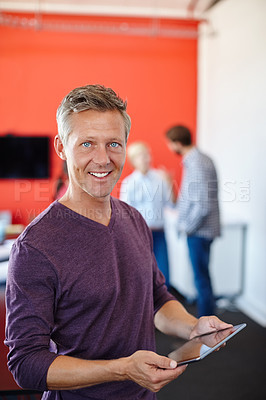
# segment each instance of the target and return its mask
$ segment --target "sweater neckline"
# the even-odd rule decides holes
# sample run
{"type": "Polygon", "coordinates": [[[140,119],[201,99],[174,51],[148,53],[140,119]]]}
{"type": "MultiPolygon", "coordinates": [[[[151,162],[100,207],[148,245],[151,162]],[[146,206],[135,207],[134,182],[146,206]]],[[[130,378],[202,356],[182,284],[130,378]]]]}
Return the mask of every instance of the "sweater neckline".
{"type": "Polygon", "coordinates": [[[89,225],[92,228],[106,230],[112,231],[115,222],[116,214],[116,208],[114,200],[111,196],[110,198],[111,206],[111,217],[108,225],[107,226],[98,222],[94,220],[75,211],[64,205],[57,200],[54,203],[55,207],[63,209],[67,212],[68,216],[70,216],[77,220],[78,220],[82,223],[89,225]]]}

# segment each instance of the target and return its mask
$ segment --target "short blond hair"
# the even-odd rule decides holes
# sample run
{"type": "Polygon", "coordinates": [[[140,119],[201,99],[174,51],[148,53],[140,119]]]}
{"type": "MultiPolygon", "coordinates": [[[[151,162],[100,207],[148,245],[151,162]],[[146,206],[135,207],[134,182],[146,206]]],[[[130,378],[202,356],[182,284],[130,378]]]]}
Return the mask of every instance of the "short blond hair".
{"type": "Polygon", "coordinates": [[[127,148],[127,155],[130,162],[133,163],[135,156],[139,154],[141,151],[145,150],[149,152],[150,152],[150,148],[149,147],[145,142],[140,141],[130,144],[127,148]]]}
{"type": "Polygon", "coordinates": [[[118,110],[123,118],[125,129],[125,136],[127,141],[131,125],[131,120],[126,111],[127,107],[127,102],[122,100],[111,88],[107,88],[102,85],[96,85],[88,85],[80,87],[74,89],[65,96],[58,108],[57,113],[57,120],[59,136],[65,146],[71,130],[71,116],[73,113],[77,113],[88,110],[100,111],[101,112],[118,110]]]}

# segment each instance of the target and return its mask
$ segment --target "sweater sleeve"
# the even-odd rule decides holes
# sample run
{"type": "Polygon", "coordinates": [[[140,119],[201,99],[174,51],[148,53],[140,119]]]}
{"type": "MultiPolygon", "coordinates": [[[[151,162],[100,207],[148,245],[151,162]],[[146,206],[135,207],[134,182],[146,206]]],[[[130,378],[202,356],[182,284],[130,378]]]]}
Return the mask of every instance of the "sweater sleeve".
{"type": "Polygon", "coordinates": [[[167,288],[165,284],[165,279],[162,273],[159,269],[156,262],[155,257],[153,254],[154,261],[153,264],[153,284],[154,306],[154,314],[167,302],[171,300],[176,300],[176,298],[168,292],[167,288]]]}
{"type": "Polygon", "coordinates": [[[56,306],[56,297],[58,282],[56,274],[50,262],[41,254],[35,249],[17,240],[12,249],[9,264],[6,292],[6,335],[5,344],[9,347],[8,360],[8,366],[14,377],[18,385],[26,389],[31,389],[43,391],[47,389],[46,379],[48,368],[57,355],[50,350],[50,337],[54,324],[54,310],[56,306]]]}

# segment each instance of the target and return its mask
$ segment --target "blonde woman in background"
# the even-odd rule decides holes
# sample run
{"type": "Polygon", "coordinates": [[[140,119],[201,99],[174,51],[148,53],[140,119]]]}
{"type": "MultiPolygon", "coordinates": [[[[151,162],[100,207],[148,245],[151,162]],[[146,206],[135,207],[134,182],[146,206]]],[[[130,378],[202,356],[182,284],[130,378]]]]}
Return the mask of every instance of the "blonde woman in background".
{"type": "Polygon", "coordinates": [[[151,153],[150,149],[146,143],[139,141],[128,146],[127,151],[127,155],[130,162],[134,169],[132,173],[123,180],[120,192],[120,200],[124,201],[138,210],[142,215],[152,232],[154,247],[154,252],[158,266],[165,278],[167,287],[170,285],[169,278],[169,270],[167,249],[167,245],[164,232],[164,207],[173,205],[173,197],[172,188],[167,173],[162,170],[151,168],[151,153]]]}

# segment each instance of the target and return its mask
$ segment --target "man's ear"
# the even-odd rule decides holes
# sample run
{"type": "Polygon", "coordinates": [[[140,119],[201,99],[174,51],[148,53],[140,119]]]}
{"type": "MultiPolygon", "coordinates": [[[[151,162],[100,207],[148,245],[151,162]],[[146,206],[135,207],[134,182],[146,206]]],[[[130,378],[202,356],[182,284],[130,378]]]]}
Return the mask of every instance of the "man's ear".
{"type": "Polygon", "coordinates": [[[62,160],[66,160],[66,156],[63,143],[62,142],[59,136],[60,135],[56,135],[54,141],[54,147],[57,154],[62,160]]]}

